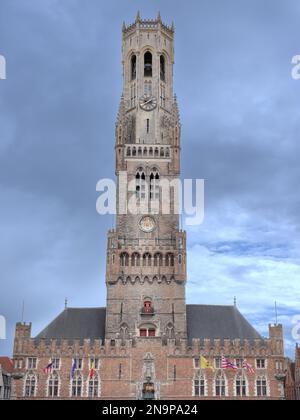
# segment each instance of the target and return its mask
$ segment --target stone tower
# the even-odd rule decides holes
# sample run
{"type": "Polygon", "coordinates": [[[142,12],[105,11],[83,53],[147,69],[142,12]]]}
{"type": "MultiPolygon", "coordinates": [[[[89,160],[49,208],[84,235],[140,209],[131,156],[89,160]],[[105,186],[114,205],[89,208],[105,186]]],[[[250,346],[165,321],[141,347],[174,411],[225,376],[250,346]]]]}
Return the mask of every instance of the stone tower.
{"type": "Polygon", "coordinates": [[[186,235],[179,227],[178,198],[175,186],[180,174],[180,120],[176,98],[173,92],[174,39],[174,26],[170,27],[163,23],[159,14],[156,20],[142,20],[139,13],[133,25],[123,27],[122,61],[123,65],[123,91],[116,126],[116,146],[117,206],[116,229],[108,233],[106,282],[107,291],[106,339],[121,338],[125,339],[137,337],[152,339],[183,338],[187,337],[185,296],[186,274],[186,235]],[[163,185],[172,185],[168,193],[163,192],[163,185]],[[167,203],[167,209],[162,208],[167,203]]]}

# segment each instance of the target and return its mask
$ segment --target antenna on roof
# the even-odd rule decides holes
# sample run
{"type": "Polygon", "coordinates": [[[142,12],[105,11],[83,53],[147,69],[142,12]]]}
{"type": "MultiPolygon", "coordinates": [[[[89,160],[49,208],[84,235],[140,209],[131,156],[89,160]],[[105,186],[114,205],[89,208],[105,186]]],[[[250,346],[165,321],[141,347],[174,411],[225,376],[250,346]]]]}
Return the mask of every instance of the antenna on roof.
{"type": "Polygon", "coordinates": [[[237,299],[235,295],[234,297],[234,305],[236,308],[237,304],[237,299]]]}
{"type": "Polygon", "coordinates": [[[25,302],[23,299],[22,304],[22,309],[21,320],[23,324],[24,322],[24,318],[25,306],[25,302]]]}
{"type": "Polygon", "coordinates": [[[68,300],[69,299],[65,298],[65,309],[67,309],[68,305],[68,300]]]}
{"type": "Polygon", "coordinates": [[[278,312],[277,305],[277,301],[275,301],[275,325],[278,325],[278,312]]]}

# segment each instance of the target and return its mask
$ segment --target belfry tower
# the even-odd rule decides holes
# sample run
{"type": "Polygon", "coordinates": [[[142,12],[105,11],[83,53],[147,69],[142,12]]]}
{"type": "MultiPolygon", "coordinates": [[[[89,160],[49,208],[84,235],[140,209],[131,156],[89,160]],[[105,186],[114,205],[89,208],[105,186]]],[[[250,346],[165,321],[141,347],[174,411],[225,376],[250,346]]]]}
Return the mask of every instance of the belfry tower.
{"type": "Polygon", "coordinates": [[[187,337],[185,296],[186,274],[186,235],[179,228],[179,217],[177,209],[178,198],[173,187],[170,191],[170,212],[163,211],[163,204],[167,202],[162,192],[162,184],[176,182],[180,174],[180,119],[176,98],[173,92],[174,40],[174,26],[170,27],[163,23],[159,14],[156,20],[142,20],[139,13],[134,24],[129,26],[123,25],[123,46],[122,50],[124,86],[116,126],[116,144],[117,208],[116,229],[109,232],[108,237],[106,282],[107,292],[106,339],[121,338],[125,339],[138,337],[150,339],[183,338],[187,337]],[[129,203],[133,198],[136,203],[136,212],[129,211],[129,203]],[[124,189],[124,179],[129,183],[124,189]]]}

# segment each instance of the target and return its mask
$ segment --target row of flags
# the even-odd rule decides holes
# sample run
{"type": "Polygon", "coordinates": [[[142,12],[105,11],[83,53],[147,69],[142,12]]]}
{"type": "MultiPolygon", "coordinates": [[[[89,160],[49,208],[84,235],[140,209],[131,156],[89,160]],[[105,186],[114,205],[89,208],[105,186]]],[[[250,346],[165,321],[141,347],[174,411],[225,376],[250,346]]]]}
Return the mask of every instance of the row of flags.
{"type": "MultiPolygon", "coordinates": [[[[235,371],[239,369],[239,367],[228,359],[222,356],[221,363],[221,369],[230,369],[235,371]]],[[[211,362],[202,356],[200,358],[200,369],[210,369],[215,371],[215,368],[211,362]]],[[[254,368],[244,359],[242,363],[242,368],[246,370],[251,374],[254,374],[255,372],[254,368]]],[[[53,362],[50,362],[42,371],[46,374],[51,374],[53,371],[53,362]]],[[[71,377],[74,378],[77,368],[77,363],[74,359],[72,366],[71,373],[71,377]]],[[[95,366],[92,362],[89,373],[89,379],[93,379],[95,372],[95,366]]]]}
{"type": "MultiPolygon", "coordinates": [[[[48,375],[52,373],[54,369],[53,368],[53,362],[50,362],[43,370],[43,372],[48,375]]],[[[71,377],[74,378],[77,368],[77,364],[76,360],[74,360],[72,366],[71,373],[71,377]]],[[[93,379],[95,372],[95,366],[92,362],[89,373],[89,378],[92,379],[93,379]]]]}
{"type": "MultiPolygon", "coordinates": [[[[228,359],[223,356],[222,355],[221,364],[221,368],[224,369],[230,369],[235,371],[239,369],[239,367],[228,359]]],[[[203,369],[210,369],[214,371],[215,371],[215,368],[212,363],[202,356],[200,358],[200,368],[203,369]]],[[[242,364],[242,368],[246,370],[251,374],[254,374],[255,372],[254,368],[245,360],[243,360],[242,364]]]]}

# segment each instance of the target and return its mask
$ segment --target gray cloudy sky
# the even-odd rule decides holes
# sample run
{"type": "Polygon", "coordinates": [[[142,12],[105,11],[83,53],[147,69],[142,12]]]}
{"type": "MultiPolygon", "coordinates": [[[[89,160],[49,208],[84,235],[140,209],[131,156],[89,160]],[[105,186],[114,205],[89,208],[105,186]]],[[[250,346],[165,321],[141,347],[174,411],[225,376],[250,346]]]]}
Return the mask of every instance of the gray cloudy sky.
{"type": "Polygon", "coordinates": [[[239,308],[265,336],[269,322],[274,322],[274,301],[278,300],[280,321],[285,324],[288,352],[292,354],[295,343],[291,334],[293,316],[300,314],[300,218],[299,184],[300,128],[300,82],[291,78],[291,58],[300,52],[300,0],[190,0],[186,2],[170,0],[113,0],[108,2],[100,0],[0,0],[0,52],[7,60],[7,80],[0,81],[0,312],[7,320],[8,340],[0,342],[0,354],[11,354],[14,325],[21,317],[22,300],[26,301],[25,320],[32,321],[34,335],[63,309],[66,295],[70,306],[105,306],[105,289],[104,284],[106,232],[112,226],[112,217],[99,217],[95,210],[97,180],[114,176],[114,126],[121,90],[121,29],[123,21],[132,22],[139,7],[143,17],[155,17],[159,9],[165,22],[176,24],[176,52],[175,87],[181,110],[183,129],[183,177],[188,178],[204,178],[206,182],[206,217],[203,226],[188,229],[189,269],[187,297],[189,303],[231,304],[237,295],[239,308]]]}

